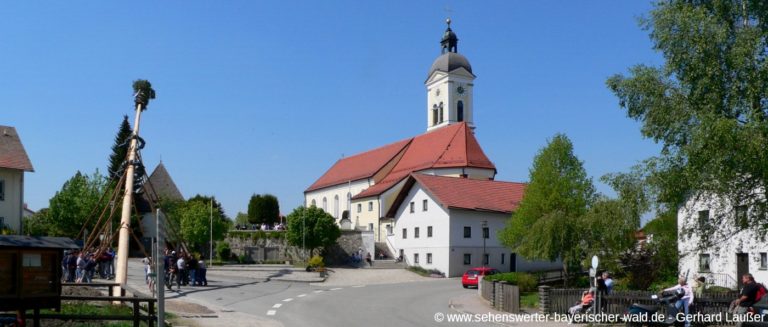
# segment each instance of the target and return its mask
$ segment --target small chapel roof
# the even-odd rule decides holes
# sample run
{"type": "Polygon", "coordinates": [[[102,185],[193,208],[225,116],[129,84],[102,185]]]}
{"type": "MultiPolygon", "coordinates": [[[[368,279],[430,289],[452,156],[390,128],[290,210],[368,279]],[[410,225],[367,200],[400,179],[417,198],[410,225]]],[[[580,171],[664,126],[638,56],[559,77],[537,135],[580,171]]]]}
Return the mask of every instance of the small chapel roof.
{"type": "Polygon", "coordinates": [[[446,208],[505,213],[509,214],[517,209],[522,198],[527,184],[523,183],[451,177],[412,173],[409,177],[387,213],[387,217],[393,218],[410,190],[417,182],[437,202],[446,208]]]}
{"type": "Polygon", "coordinates": [[[33,172],[34,170],[30,160],[26,152],[18,134],[14,127],[0,125],[0,168],[5,168],[21,170],[29,172],[33,172]]]}

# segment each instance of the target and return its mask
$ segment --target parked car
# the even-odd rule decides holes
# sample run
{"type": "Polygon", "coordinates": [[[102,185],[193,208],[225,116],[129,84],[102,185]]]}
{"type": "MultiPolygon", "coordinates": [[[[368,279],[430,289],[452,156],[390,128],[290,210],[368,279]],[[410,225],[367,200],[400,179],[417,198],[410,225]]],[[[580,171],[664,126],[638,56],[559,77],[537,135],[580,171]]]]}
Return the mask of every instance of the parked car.
{"type": "Polygon", "coordinates": [[[486,276],[501,273],[496,269],[488,267],[475,267],[477,268],[472,268],[468,270],[463,274],[462,279],[462,286],[467,289],[469,286],[473,286],[478,287],[478,281],[480,276],[486,276]]]}

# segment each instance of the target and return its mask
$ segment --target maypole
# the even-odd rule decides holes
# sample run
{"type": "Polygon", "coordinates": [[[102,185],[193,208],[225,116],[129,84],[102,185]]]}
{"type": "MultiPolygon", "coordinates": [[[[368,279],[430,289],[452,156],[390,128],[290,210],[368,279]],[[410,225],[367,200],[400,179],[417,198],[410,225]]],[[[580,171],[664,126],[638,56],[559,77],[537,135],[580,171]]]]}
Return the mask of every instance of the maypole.
{"type": "Polygon", "coordinates": [[[134,100],[136,107],[136,113],[133,131],[128,151],[127,166],[125,170],[125,186],[119,235],[115,282],[120,284],[120,286],[116,286],[114,294],[122,294],[120,289],[126,285],[127,277],[127,268],[129,248],[129,242],[131,230],[130,223],[133,192],[135,167],[138,163],[137,156],[137,147],[139,139],[139,128],[140,118],[142,111],[146,110],[149,100],[155,98],[155,92],[152,88],[150,82],[146,80],[137,80],[133,82],[134,100]]]}

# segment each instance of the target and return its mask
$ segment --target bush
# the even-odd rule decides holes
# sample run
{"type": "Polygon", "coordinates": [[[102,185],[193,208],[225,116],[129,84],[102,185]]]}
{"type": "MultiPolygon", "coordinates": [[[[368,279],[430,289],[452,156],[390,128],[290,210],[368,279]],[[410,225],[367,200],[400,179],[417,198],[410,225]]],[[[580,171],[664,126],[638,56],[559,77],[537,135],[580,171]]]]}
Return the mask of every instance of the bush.
{"type": "Polygon", "coordinates": [[[419,266],[408,266],[406,269],[410,271],[418,274],[422,276],[429,276],[431,272],[419,266]]]}
{"type": "Polygon", "coordinates": [[[223,242],[223,241],[217,243],[215,252],[218,256],[218,258],[224,261],[228,260],[231,256],[231,251],[230,246],[228,242],[223,242]]]}
{"type": "Polygon", "coordinates": [[[251,258],[244,254],[239,256],[238,257],[238,262],[242,264],[244,264],[253,263],[251,259],[251,258]]]}
{"type": "Polygon", "coordinates": [[[504,281],[514,285],[518,286],[521,292],[531,292],[536,291],[537,286],[538,282],[536,278],[529,274],[525,273],[513,272],[508,273],[504,273],[486,276],[484,279],[490,281],[504,281]]]}
{"type": "Polygon", "coordinates": [[[324,267],[324,264],[322,256],[316,255],[309,260],[308,265],[311,268],[319,268],[324,267]]]}

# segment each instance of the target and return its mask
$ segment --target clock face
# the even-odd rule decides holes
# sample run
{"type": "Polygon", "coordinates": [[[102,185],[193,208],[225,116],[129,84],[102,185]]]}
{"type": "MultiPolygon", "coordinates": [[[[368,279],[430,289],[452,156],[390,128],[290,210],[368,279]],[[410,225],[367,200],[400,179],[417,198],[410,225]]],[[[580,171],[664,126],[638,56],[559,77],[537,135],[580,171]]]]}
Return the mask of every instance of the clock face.
{"type": "Polygon", "coordinates": [[[457,89],[457,93],[461,95],[462,94],[464,94],[465,90],[463,87],[464,86],[458,86],[457,89]]]}

